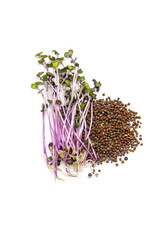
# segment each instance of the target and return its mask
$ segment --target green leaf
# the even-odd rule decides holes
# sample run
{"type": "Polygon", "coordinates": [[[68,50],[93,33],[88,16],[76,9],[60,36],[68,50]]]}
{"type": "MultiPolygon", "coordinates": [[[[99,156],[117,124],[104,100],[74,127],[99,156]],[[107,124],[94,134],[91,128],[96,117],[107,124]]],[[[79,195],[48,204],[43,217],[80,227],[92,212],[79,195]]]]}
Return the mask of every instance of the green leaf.
{"type": "Polygon", "coordinates": [[[79,67],[79,64],[77,63],[74,64],[76,65],[74,66],[79,67]]]}
{"type": "Polygon", "coordinates": [[[83,109],[85,107],[85,103],[83,103],[80,105],[83,109]]]}
{"type": "Polygon", "coordinates": [[[94,83],[95,88],[97,88],[97,92],[99,90],[102,84],[100,83],[102,82],[99,82],[94,79],[92,80],[94,83]]]}
{"type": "Polygon", "coordinates": [[[83,76],[78,76],[77,79],[77,81],[83,82],[85,79],[85,77],[83,76]]]}
{"type": "Polygon", "coordinates": [[[74,55],[73,54],[73,50],[71,49],[69,49],[68,54],[70,56],[74,55]]]}
{"type": "Polygon", "coordinates": [[[84,143],[87,147],[88,144],[88,140],[85,140],[84,143]]]}
{"type": "Polygon", "coordinates": [[[43,112],[45,108],[45,105],[43,103],[41,107],[41,112],[43,112]]]}
{"type": "Polygon", "coordinates": [[[58,58],[56,59],[60,62],[63,62],[64,58],[64,57],[60,58],[58,58]]]}
{"type": "Polygon", "coordinates": [[[45,61],[44,60],[43,58],[39,60],[38,59],[38,63],[41,64],[45,61]]]}
{"type": "Polygon", "coordinates": [[[52,64],[54,68],[58,67],[59,63],[59,61],[55,60],[57,61],[52,61],[52,64]]]}
{"type": "Polygon", "coordinates": [[[56,100],[56,104],[61,105],[61,101],[60,100],[56,100]]]}
{"type": "Polygon", "coordinates": [[[72,56],[73,54],[73,50],[71,49],[69,49],[69,51],[64,53],[64,56],[67,58],[72,56]]]}
{"type": "Polygon", "coordinates": [[[69,80],[65,80],[66,86],[69,87],[71,86],[69,85],[71,85],[69,80]]]}
{"type": "Polygon", "coordinates": [[[37,86],[34,82],[32,85],[31,83],[31,88],[34,89],[38,88],[37,87],[37,86]]]}
{"type": "Polygon", "coordinates": [[[97,95],[92,92],[90,92],[89,94],[93,99],[97,99],[96,98],[97,95]]]}
{"type": "Polygon", "coordinates": [[[42,58],[47,58],[47,55],[41,55],[42,58]]]}
{"type": "Polygon", "coordinates": [[[55,55],[59,55],[59,54],[56,50],[52,50],[52,53],[53,51],[55,55]]]}
{"type": "Polygon", "coordinates": [[[39,77],[45,72],[40,72],[35,76],[39,77]]]}
{"type": "Polygon", "coordinates": [[[88,83],[87,82],[83,82],[82,85],[83,86],[87,87],[88,89],[90,87],[88,83]]]}
{"type": "Polygon", "coordinates": [[[80,120],[81,116],[80,115],[76,115],[75,118],[76,120],[80,120]]]}
{"type": "Polygon", "coordinates": [[[52,63],[47,63],[47,67],[50,68],[51,67],[52,69],[52,63]]]}
{"type": "Polygon", "coordinates": [[[90,88],[84,87],[82,91],[84,94],[89,92],[90,88]]]}
{"type": "Polygon", "coordinates": [[[47,77],[47,74],[44,74],[42,77],[43,81],[46,81],[47,77]]]}
{"type": "Polygon", "coordinates": [[[43,83],[41,82],[36,82],[32,84],[31,83],[31,88],[34,89],[36,89],[39,85],[43,85],[43,83]]]}
{"type": "Polygon", "coordinates": [[[47,75],[50,76],[54,78],[55,77],[51,72],[47,72],[47,75]]]}
{"type": "Polygon", "coordinates": [[[67,66],[69,70],[73,70],[75,68],[73,66],[69,65],[67,65],[67,66]]]}
{"type": "Polygon", "coordinates": [[[63,74],[67,72],[67,68],[65,67],[63,68],[58,70],[59,72],[59,74],[63,74]]]}
{"type": "Polygon", "coordinates": [[[35,57],[41,56],[40,55],[44,52],[40,52],[36,54],[35,57]]]}
{"type": "Polygon", "coordinates": [[[79,68],[78,73],[82,74],[84,72],[82,71],[84,70],[80,69],[79,68]]]}
{"type": "Polygon", "coordinates": [[[67,59],[68,57],[68,52],[65,52],[64,55],[67,59]]]}
{"type": "Polygon", "coordinates": [[[49,99],[47,100],[49,104],[52,104],[52,100],[49,99]]]}
{"type": "Polygon", "coordinates": [[[89,92],[89,88],[87,88],[84,90],[88,93],[89,92]]]}
{"type": "Polygon", "coordinates": [[[80,125],[80,123],[76,123],[75,126],[75,127],[79,127],[80,125]]]}
{"type": "Polygon", "coordinates": [[[50,56],[49,54],[49,58],[51,61],[55,61],[55,57],[54,56],[50,56]]]}
{"type": "Polygon", "coordinates": [[[41,82],[35,82],[36,86],[43,85],[43,83],[41,82]]]}

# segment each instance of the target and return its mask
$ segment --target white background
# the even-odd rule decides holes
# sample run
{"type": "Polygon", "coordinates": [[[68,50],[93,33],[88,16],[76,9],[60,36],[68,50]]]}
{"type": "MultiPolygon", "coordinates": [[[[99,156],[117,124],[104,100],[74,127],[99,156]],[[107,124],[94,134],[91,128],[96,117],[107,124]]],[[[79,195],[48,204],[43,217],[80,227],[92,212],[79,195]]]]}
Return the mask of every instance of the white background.
{"type": "Polygon", "coordinates": [[[0,239],[4,240],[53,239],[93,239],[122,240],[157,239],[157,206],[156,187],[157,179],[156,128],[157,118],[156,114],[157,46],[157,2],[152,0],[136,0],[80,1],[29,0],[25,1],[13,0],[8,0],[0,2],[0,80],[1,84],[0,101],[1,111],[0,126],[0,147],[1,151],[0,160],[0,239]],[[42,126],[40,109],[41,105],[41,97],[29,87],[35,80],[36,73],[41,70],[34,56],[37,52],[42,51],[49,54],[53,48],[63,54],[69,47],[73,49],[88,81],[94,78],[103,83],[103,91],[112,98],[120,97],[124,103],[131,102],[131,109],[138,112],[142,117],[143,125],[140,132],[142,133],[144,146],[138,148],[136,152],[129,155],[129,161],[117,168],[113,165],[103,165],[99,178],[87,179],[88,169],[80,174],[79,178],[71,178],[65,182],[55,182],[52,174],[46,166],[42,153],[41,130],[42,126]]]}

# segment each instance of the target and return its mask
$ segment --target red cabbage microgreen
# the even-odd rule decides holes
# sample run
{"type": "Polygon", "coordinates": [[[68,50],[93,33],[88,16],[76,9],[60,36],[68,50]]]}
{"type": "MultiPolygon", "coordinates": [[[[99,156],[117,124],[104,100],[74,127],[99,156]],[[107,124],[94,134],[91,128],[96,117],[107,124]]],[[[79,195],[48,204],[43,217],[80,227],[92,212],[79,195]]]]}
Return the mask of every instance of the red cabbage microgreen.
{"type": "Polygon", "coordinates": [[[62,179],[58,177],[58,171],[63,172],[59,165],[63,162],[67,174],[73,176],[77,176],[79,169],[90,161],[97,162],[97,156],[92,145],[90,138],[90,133],[92,125],[93,111],[93,102],[96,98],[96,92],[98,92],[102,84],[93,79],[94,87],[90,88],[89,84],[85,81],[85,77],[82,75],[83,71],[79,67],[79,65],[73,57],[73,50],[70,49],[68,52],[65,52],[64,57],[59,57],[59,53],[55,50],[52,51],[52,55],[46,55],[41,52],[35,55],[38,59],[39,64],[43,65],[44,70],[36,75],[39,80],[31,85],[32,89],[37,89],[39,94],[41,94],[43,102],[41,112],[42,112],[43,126],[43,150],[46,160],[47,165],[53,170],[56,177],[62,179]],[[48,119],[50,138],[47,145],[45,130],[45,124],[48,119]],[[88,111],[91,111],[91,119],[90,126],[87,128],[86,118],[88,111]],[[70,62],[67,66],[63,64],[68,61],[70,62]],[[70,165],[74,167],[72,171],[70,165]]]}

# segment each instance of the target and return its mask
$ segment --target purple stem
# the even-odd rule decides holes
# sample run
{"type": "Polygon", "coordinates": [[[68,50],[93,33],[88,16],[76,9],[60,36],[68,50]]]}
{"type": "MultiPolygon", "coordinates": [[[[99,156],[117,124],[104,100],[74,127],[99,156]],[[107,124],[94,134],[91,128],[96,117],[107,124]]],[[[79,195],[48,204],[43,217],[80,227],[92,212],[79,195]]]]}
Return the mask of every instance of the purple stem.
{"type": "Polygon", "coordinates": [[[88,138],[89,142],[91,145],[91,147],[93,151],[94,155],[96,159],[97,162],[97,157],[96,153],[94,149],[91,141],[90,138],[88,138]]]}
{"type": "MultiPolygon", "coordinates": [[[[97,159],[98,158],[95,159],[88,149],[85,145],[81,140],[78,135],[77,135],[75,131],[74,130],[74,134],[79,141],[87,151],[92,158],[96,163],[97,159]]],[[[70,123],[69,122],[69,124],[70,124],[70,123]]]]}
{"type": "Polygon", "coordinates": [[[46,148],[45,137],[45,111],[43,108],[43,114],[42,112],[43,118],[43,149],[44,153],[46,156],[46,161],[48,165],[48,160],[46,148]]]}

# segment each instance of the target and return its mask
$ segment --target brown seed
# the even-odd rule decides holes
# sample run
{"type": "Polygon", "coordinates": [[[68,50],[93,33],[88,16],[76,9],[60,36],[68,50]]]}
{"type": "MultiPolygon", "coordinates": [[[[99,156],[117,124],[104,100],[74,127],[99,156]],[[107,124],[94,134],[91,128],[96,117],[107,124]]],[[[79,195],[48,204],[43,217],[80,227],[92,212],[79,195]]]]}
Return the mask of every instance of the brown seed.
{"type": "Polygon", "coordinates": [[[92,177],[92,173],[90,173],[89,172],[88,177],[92,177]]]}
{"type": "Polygon", "coordinates": [[[127,161],[128,159],[128,157],[124,157],[124,160],[127,161]]]}
{"type": "MultiPolygon", "coordinates": [[[[94,148],[96,152],[98,157],[103,158],[103,161],[109,162],[109,158],[113,163],[112,159],[114,158],[116,162],[120,156],[124,156],[130,152],[135,151],[137,147],[140,143],[138,139],[137,140],[138,135],[137,128],[141,122],[137,121],[138,118],[137,114],[138,113],[126,108],[129,104],[123,104],[118,97],[118,100],[113,100],[109,97],[105,99],[100,99],[93,102],[93,124],[90,135],[92,142],[95,142],[94,148]]],[[[87,116],[88,122],[87,126],[90,125],[91,114],[89,110],[89,115],[87,116]]],[[[138,136],[141,138],[143,136],[138,136]]],[[[92,152],[92,149],[89,150],[92,152]]]]}
{"type": "Polygon", "coordinates": [[[114,165],[117,167],[120,165],[117,163],[114,165]]]}
{"type": "Polygon", "coordinates": [[[92,165],[92,168],[96,167],[95,166],[94,162],[92,165]]]}

